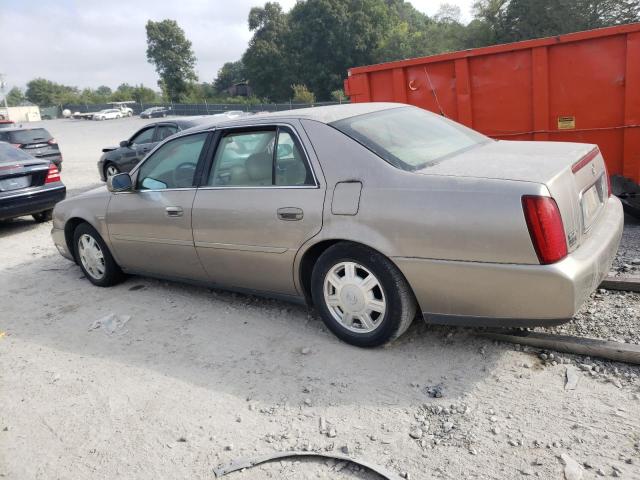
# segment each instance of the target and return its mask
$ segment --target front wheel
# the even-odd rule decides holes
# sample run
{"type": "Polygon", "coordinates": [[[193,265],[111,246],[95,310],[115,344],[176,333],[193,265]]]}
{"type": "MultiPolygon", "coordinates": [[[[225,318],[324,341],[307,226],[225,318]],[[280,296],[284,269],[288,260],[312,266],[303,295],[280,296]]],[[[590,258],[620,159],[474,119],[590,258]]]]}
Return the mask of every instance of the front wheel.
{"type": "Polygon", "coordinates": [[[105,287],[114,285],[121,282],[126,277],[113,258],[107,246],[99,234],[93,227],[86,223],[82,223],[74,230],[74,248],[76,258],[83,272],[89,281],[97,286],[105,287]]]}
{"type": "Polygon", "coordinates": [[[114,164],[110,163],[106,166],[105,171],[105,178],[109,178],[120,173],[121,173],[119,168],[114,164]]]}
{"type": "Polygon", "coordinates": [[[32,215],[33,219],[38,223],[43,223],[51,220],[52,218],[52,214],[53,210],[49,209],[42,212],[39,212],[32,215]]]}
{"type": "Polygon", "coordinates": [[[413,293],[406,280],[396,266],[380,253],[360,245],[344,242],[340,242],[327,249],[319,258],[313,270],[311,286],[313,300],[321,315],[323,321],[334,334],[347,343],[362,347],[375,347],[391,342],[405,332],[415,317],[417,306],[413,293]]]}

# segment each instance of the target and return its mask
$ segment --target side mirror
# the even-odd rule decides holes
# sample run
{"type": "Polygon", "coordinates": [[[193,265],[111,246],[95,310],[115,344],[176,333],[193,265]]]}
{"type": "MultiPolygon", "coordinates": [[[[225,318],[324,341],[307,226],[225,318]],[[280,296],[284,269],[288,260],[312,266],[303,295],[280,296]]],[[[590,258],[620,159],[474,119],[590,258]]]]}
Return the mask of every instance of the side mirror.
{"type": "Polygon", "coordinates": [[[132,181],[131,176],[127,173],[120,173],[108,178],[106,183],[108,191],[115,193],[119,192],[123,192],[132,190],[132,181]]]}
{"type": "Polygon", "coordinates": [[[122,140],[124,141],[121,141],[119,145],[120,145],[120,147],[124,148],[129,146],[130,144],[131,143],[127,140],[122,140]]]}

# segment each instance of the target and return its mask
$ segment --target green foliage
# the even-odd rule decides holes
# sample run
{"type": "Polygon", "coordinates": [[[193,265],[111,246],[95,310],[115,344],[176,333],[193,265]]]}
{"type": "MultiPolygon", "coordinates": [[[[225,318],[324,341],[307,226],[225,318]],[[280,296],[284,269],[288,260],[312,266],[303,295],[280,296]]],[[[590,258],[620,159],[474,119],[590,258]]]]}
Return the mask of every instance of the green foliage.
{"type": "Polygon", "coordinates": [[[17,87],[13,87],[6,95],[6,99],[8,106],[18,106],[22,104],[26,99],[25,95],[21,89],[17,87]]]}
{"type": "Polygon", "coordinates": [[[58,105],[68,103],[72,103],[78,100],[80,92],[77,87],[66,86],[41,78],[36,78],[27,83],[27,88],[25,93],[26,99],[37,105],[46,106],[58,105]]]}
{"type": "Polygon", "coordinates": [[[640,3],[636,0],[480,0],[474,6],[476,19],[486,26],[485,32],[490,32],[483,43],[502,43],[550,36],[632,22],[640,20],[640,3]]]}
{"type": "Polygon", "coordinates": [[[309,90],[305,85],[299,84],[295,84],[291,86],[293,92],[293,96],[292,101],[296,103],[300,103],[311,104],[315,103],[315,97],[314,93],[309,90]]]}
{"type": "Polygon", "coordinates": [[[115,92],[111,96],[111,101],[126,101],[133,100],[139,103],[156,103],[161,101],[161,99],[157,93],[151,89],[142,85],[132,86],[124,82],[123,84],[119,85],[115,92]]]}
{"type": "Polygon", "coordinates": [[[241,60],[238,61],[225,63],[221,69],[219,69],[215,80],[214,81],[213,86],[216,92],[220,94],[235,84],[242,81],[246,80],[246,77],[244,65],[241,60]]]}
{"type": "Polygon", "coordinates": [[[192,44],[186,37],[184,33],[175,20],[166,19],[156,22],[149,20],[146,25],[147,43],[147,58],[150,63],[154,64],[160,77],[159,85],[170,100],[174,102],[179,102],[187,96],[190,82],[198,80],[194,70],[196,59],[192,50],[192,44]]]}
{"type": "Polygon", "coordinates": [[[257,96],[275,99],[288,99],[294,73],[291,69],[291,59],[285,50],[288,32],[288,16],[284,14],[280,5],[274,2],[268,2],[262,7],[255,7],[251,9],[248,20],[249,28],[254,34],[242,58],[242,62],[245,68],[245,72],[257,96]]]}
{"type": "Polygon", "coordinates": [[[347,101],[347,97],[342,89],[336,89],[331,92],[331,99],[334,101],[342,103],[346,101],[347,101]]]}

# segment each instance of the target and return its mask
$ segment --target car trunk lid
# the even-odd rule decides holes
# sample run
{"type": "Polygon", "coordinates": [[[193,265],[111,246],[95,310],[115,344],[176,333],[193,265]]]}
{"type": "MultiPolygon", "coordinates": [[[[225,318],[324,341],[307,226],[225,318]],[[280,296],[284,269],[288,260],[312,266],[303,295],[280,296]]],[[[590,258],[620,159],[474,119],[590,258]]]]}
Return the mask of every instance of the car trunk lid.
{"type": "Polygon", "coordinates": [[[485,144],[459,154],[431,163],[415,173],[430,175],[444,175],[498,179],[538,183],[545,185],[557,204],[561,214],[567,240],[568,250],[572,251],[580,245],[596,222],[608,196],[608,189],[604,161],[597,145],[557,142],[523,142],[498,141],[485,144]]]}
{"type": "Polygon", "coordinates": [[[31,187],[44,185],[47,175],[49,167],[49,162],[37,159],[7,144],[0,144],[0,193],[2,193],[31,187]]]}

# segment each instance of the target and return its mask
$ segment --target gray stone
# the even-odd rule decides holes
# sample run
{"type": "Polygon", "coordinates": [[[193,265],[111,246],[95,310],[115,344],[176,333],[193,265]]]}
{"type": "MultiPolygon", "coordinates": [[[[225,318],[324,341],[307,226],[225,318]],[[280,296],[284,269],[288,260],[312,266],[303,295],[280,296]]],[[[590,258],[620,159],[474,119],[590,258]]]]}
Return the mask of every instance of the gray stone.
{"type": "Polygon", "coordinates": [[[572,366],[566,366],[566,377],[565,390],[575,390],[577,386],[579,378],[576,369],[572,366]]]}
{"type": "Polygon", "coordinates": [[[410,437],[415,439],[419,439],[422,437],[423,433],[422,429],[417,427],[410,429],[409,435],[410,437]]]}
{"type": "Polygon", "coordinates": [[[581,465],[576,462],[573,458],[566,453],[562,453],[560,456],[561,460],[564,465],[564,472],[565,480],[580,480],[583,478],[584,470],[581,465]]]}

